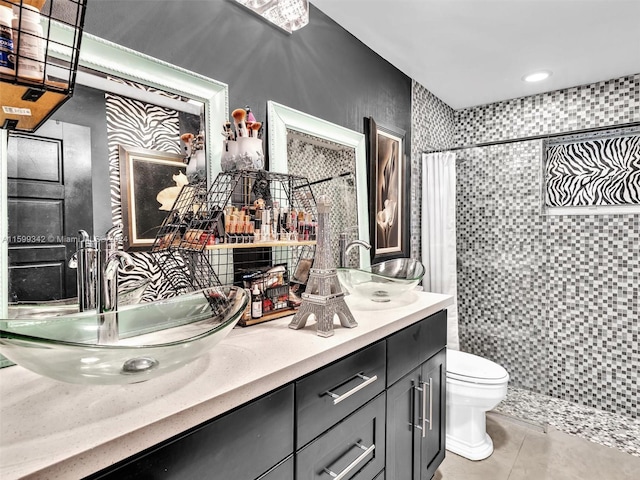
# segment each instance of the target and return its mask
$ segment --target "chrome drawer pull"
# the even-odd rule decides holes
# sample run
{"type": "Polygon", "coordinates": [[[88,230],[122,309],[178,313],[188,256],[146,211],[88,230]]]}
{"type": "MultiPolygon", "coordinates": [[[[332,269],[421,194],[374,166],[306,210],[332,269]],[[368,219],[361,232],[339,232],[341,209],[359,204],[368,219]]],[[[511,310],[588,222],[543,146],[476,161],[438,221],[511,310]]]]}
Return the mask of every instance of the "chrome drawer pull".
{"type": "Polygon", "coordinates": [[[370,447],[366,447],[359,443],[357,443],[354,445],[365,451],[359,456],[341,472],[337,474],[329,469],[325,467],[324,472],[328,474],[336,480],[340,480],[347,476],[347,475],[371,453],[375,450],[375,444],[371,445],[370,447]]]}
{"type": "Polygon", "coordinates": [[[348,391],[341,395],[339,395],[331,391],[327,391],[326,394],[330,396],[334,399],[332,404],[336,405],[365,387],[370,384],[376,381],[378,377],[375,375],[371,377],[366,376],[361,374],[357,374],[357,376],[365,381],[348,391]]]}

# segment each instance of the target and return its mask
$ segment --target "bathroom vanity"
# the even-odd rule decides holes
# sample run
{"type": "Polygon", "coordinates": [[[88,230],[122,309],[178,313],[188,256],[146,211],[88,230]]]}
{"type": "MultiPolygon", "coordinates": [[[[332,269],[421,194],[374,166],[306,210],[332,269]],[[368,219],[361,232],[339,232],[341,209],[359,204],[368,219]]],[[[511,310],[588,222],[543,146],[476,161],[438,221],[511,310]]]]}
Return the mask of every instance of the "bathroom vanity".
{"type": "Polygon", "coordinates": [[[234,331],[208,354],[177,371],[144,383],[120,386],[84,386],[61,383],[38,376],[18,366],[0,370],[1,392],[0,477],[4,479],[25,478],[217,478],[244,480],[274,480],[352,478],[360,480],[414,478],[430,478],[444,458],[446,307],[452,303],[450,296],[411,291],[405,297],[383,304],[346,297],[359,326],[350,330],[337,326],[333,337],[323,338],[316,335],[314,321],[301,330],[288,329],[289,317],[234,331]]]}

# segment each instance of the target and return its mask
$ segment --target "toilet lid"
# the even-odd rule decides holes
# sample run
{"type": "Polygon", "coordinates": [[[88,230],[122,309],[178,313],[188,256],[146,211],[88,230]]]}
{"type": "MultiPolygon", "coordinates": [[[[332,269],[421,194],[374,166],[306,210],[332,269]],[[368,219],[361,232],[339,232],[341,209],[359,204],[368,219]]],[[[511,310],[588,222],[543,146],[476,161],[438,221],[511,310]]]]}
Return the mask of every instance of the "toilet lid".
{"type": "Polygon", "coordinates": [[[508,381],[509,376],[507,371],[501,366],[489,360],[469,353],[448,349],[447,352],[447,377],[461,381],[473,383],[488,384],[498,384],[508,381]]]}

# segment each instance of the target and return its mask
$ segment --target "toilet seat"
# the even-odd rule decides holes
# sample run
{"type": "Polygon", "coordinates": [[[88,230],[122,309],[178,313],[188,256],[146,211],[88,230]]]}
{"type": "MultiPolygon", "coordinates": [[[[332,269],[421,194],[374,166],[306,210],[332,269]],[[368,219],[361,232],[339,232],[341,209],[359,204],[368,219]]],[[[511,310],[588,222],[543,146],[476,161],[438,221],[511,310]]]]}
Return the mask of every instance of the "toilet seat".
{"type": "Polygon", "coordinates": [[[508,381],[509,377],[508,372],[501,366],[487,359],[468,353],[455,350],[447,350],[447,361],[446,372],[447,378],[463,382],[479,384],[490,385],[502,384],[508,381]]]}

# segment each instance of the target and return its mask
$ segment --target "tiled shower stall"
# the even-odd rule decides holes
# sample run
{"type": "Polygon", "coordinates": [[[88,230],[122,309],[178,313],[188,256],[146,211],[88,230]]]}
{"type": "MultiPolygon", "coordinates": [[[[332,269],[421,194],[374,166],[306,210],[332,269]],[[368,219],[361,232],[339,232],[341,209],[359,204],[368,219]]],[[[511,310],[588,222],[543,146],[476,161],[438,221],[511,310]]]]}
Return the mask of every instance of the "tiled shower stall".
{"type": "MultiPolygon", "coordinates": [[[[485,144],[490,145],[457,149],[457,233],[459,322],[461,349],[485,357],[503,365],[511,375],[508,398],[500,408],[527,421],[556,425],[575,417],[555,401],[619,418],[625,430],[640,432],[638,393],[640,310],[640,213],[572,215],[548,215],[543,208],[542,159],[546,136],[597,128],[619,126],[640,121],[640,74],[454,112],[414,81],[413,89],[412,202],[421,205],[421,152],[485,144]]],[[[412,218],[412,255],[420,259],[420,210],[412,218]]],[[[640,447],[622,449],[640,456],[640,447]]],[[[575,425],[564,429],[585,430],[575,425]]]]}

